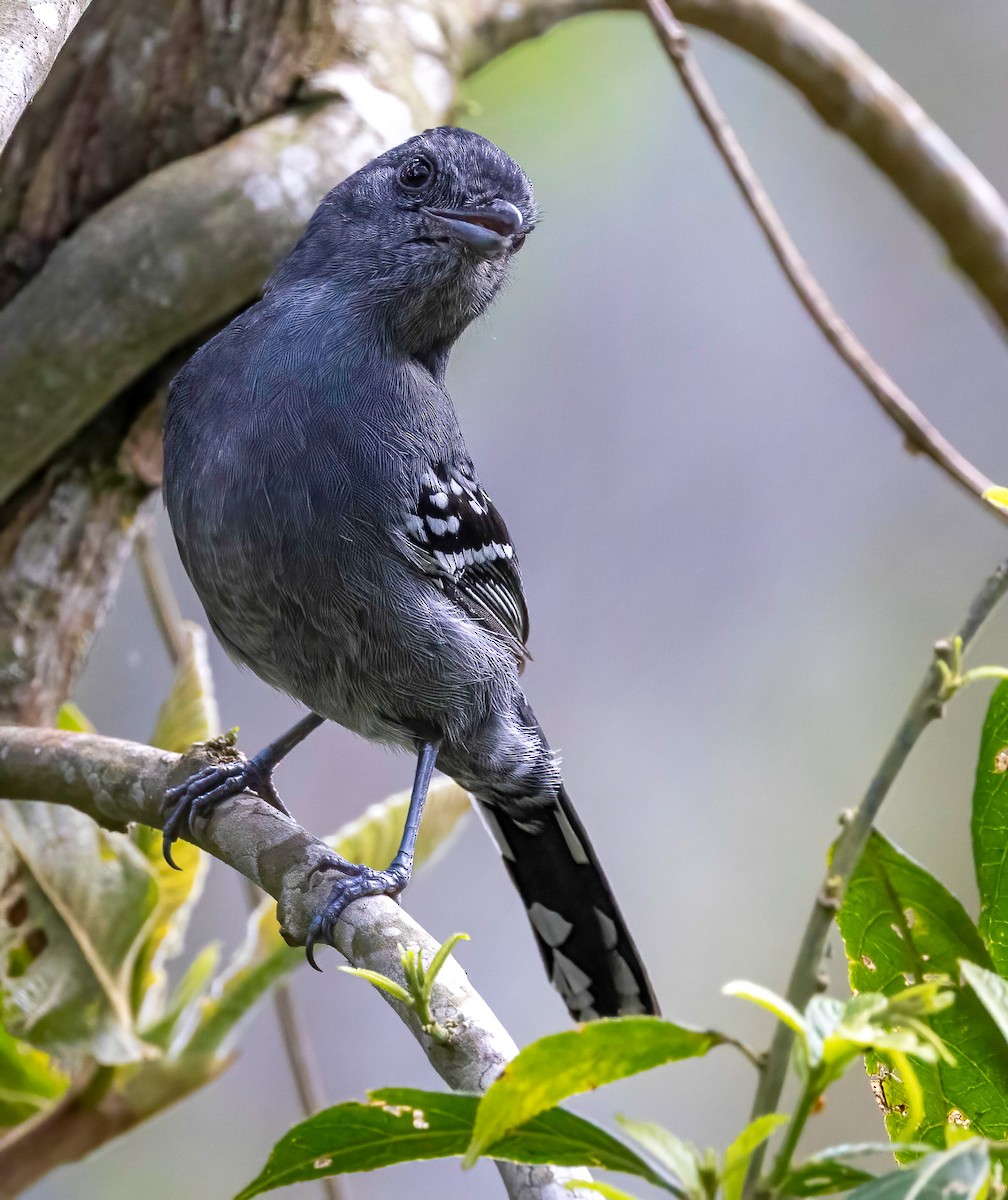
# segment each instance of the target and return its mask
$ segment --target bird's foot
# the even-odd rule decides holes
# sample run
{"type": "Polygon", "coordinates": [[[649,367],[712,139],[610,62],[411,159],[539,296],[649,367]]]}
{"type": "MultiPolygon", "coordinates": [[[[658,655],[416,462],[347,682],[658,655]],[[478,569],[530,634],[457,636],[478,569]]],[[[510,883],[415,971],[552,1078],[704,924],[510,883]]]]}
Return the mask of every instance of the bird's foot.
{"type": "Polygon", "coordinates": [[[334,946],[335,926],[349,903],[365,897],[384,895],[396,899],[409,882],[411,874],[410,868],[394,861],[387,869],[381,870],[349,862],[335,855],[322,857],[309,874],[309,881],[318,871],[332,870],[341,876],[336,882],[325,905],[311,923],[306,941],[306,953],[309,964],[317,970],[321,970],[315,962],[314,948],[320,941],[334,946]]]}
{"type": "Polygon", "coordinates": [[[280,798],[273,783],[271,769],[256,759],[243,759],[203,767],[182,783],[167,790],[162,806],[162,813],[165,819],[163,829],[163,854],[169,865],[179,870],[172,857],[171,848],[184,828],[191,836],[194,832],[193,822],[196,817],[208,815],[212,808],[227,798],[246,792],[253,792],[286,816],[290,814],[280,798]]]}

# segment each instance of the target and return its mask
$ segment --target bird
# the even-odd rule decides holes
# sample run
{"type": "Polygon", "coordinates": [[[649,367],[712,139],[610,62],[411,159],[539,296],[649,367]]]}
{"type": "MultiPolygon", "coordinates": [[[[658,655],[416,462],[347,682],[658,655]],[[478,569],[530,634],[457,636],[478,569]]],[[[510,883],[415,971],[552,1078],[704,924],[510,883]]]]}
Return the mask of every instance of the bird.
{"type": "Polygon", "coordinates": [[[166,402],[164,500],[182,561],[217,638],[232,658],[309,710],[303,720],[251,758],[204,768],[166,793],[163,812],[165,858],[172,864],[171,843],[227,796],[250,790],[286,813],[271,776],[279,761],[325,720],[335,722],[374,742],[415,752],[417,765],[400,849],[385,871],[330,857],[319,868],[332,874],[331,893],[308,931],[306,950],[313,967],[315,945],[329,942],[345,906],[366,895],[400,896],[409,880],[424,801],[435,767],[470,792],[520,895],[548,974],[575,1021],[659,1011],[649,978],[600,863],[564,786],[560,766],[521,687],[528,658],[529,618],[517,555],[508,529],[477,474],[444,381],[450,352],[463,330],[489,307],[539,215],[530,181],[512,157],[475,132],[446,126],[425,131],[377,157],[329,192],[256,301],[199,349],[173,379],[166,402]]]}

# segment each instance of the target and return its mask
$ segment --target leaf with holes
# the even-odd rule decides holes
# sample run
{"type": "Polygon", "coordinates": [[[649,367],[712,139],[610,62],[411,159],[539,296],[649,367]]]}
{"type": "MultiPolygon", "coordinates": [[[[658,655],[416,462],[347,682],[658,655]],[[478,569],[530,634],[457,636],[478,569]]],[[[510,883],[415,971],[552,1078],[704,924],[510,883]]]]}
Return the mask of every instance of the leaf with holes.
{"type": "Polygon", "coordinates": [[[569,1096],[674,1061],[701,1056],[726,1040],[720,1033],[686,1028],[657,1018],[636,1016],[598,1020],[570,1031],[544,1037],[525,1048],[506,1067],[481,1100],[472,1142],[465,1160],[468,1165],[511,1130],[569,1096]]]}
{"type": "MultiPolygon", "coordinates": [[[[463,1155],[471,1138],[479,1097],[408,1089],[385,1089],[371,1094],[370,1103],[345,1103],[326,1110],[295,1126],[276,1144],[262,1173],[239,1194],[238,1200],[244,1200],[279,1187],[331,1175],[371,1170],[397,1163],[463,1155]]],[[[527,1163],[600,1168],[633,1174],[657,1186],[669,1187],[632,1149],[588,1121],[558,1108],[537,1115],[493,1144],[491,1152],[495,1158],[527,1163]]]]}
{"type": "MultiPolygon", "coordinates": [[[[930,981],[957,981],[960,958],[991,966],[984,943],[962,905],[938,880],[877,833],[873,833],[851,881],[838,920],[846,951],[851,985],[856,992],[881,992],[891,996],[911,984],[930,981]]],[[[973,992],[961,987],[951,1008],[927,1018],[930,1025],[954,1057],[956,1063],[912,1064],[913,1078],[883,1051],[884,1076],[876,1093],[886,1110],[886,1125],[894,1140],[926,1142],[944,1148],[947,1128],[966,1114],[976,1131],[997,1139],[1008,1134],[1008,1098],[1002,1084],[1008,1076],[1008,1047],[973,992]]]]}
{"type": "Polygon", "coordinates": [[[3,992],[3,1020],[12,1034],[47,1052],[71,1059],[86,1054],[105,1064],[133,1062],[157,1052],[138,1036],[130,982],[137,956],[149,935],[158,889],[148,863],[126,835],[103,831],[91,819],[65,806],[0,800],[0,982],[3,992]]]}
{"type": "Polygon", "coordinates": [[[1008,680],[999,684],[991,696],[981,738],[974,788],[971,824],[974,862],[980,897],[979,931],[988,949],[993,966],[1003,974],[1008,974],[1008,680]]]}

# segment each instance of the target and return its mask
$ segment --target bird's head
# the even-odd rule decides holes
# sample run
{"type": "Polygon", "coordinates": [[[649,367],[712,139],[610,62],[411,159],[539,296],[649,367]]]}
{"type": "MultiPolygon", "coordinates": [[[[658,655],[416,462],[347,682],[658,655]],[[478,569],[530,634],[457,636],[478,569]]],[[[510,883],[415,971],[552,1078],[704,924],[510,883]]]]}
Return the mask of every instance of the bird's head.
{"type": "Polygon", "coordinates": [[[425,131],[378,157],[333,189],[321,203],[299,244],[274,277],[273,288],[301,280],[329,281],[354,311],[406,353],[435,361],[445,355],[464,328],[487,308],[504,280],[510,258],[519,250],[538,219],[531,184],[517,163],[487,139],[463,129],[443,127],[425,131]]]}

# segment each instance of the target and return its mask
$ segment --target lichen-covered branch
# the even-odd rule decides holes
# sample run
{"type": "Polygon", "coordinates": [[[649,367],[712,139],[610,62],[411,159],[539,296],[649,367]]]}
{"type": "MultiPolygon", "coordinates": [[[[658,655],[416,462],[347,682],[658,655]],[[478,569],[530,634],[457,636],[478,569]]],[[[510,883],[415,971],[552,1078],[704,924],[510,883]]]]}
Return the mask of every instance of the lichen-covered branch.
{"type": "MultiPolygon", "coordinates": [[[[70,805],[113,829],[135,822],[161,827],[160,805],[167,786],[198,764],[196,756],[180,756],[135,743],[110,738],[42,729],[0,727],[0,794],[18,800],[41,800],[70,805]]],[[[198,844],[276,898],[283,934],[293,944],[304,944],[311,922],[329,896],[325,872],[313,876],[312,869],[329,850],[325,844],[257,797],[244,795],[223,802],[198,830],[198,844]]],[[[390,999],[389,1003],[419,1043],[436,1071],[452,1089],[482,1092],[517,1051],[512,1039],[452,959],[437,977],[430,1010],[439,1025],[452,1031],[448,1044],[442,1044],[423,1031],[415,1012],[390,999]]],[[[418,946],[428,961],[439,945],[391,899],[380,897],[354,902],[336,926],[336,949],[351,962],[404,982],[398,946],[418,946]]],[[[581,1173],[555,1168],[500,1164],[501,1173],[512,1200],[590,1200],[587,1191],[568,1191],[564,1182],[588,1177],[581,1173]]]]}
{"type": "Polygon", "coordinates": [[[48,75],[58,54],[86,8],[90,0],[14,0],[0,9],[0,153],[6,145],[18,120],[48,75]]]}

